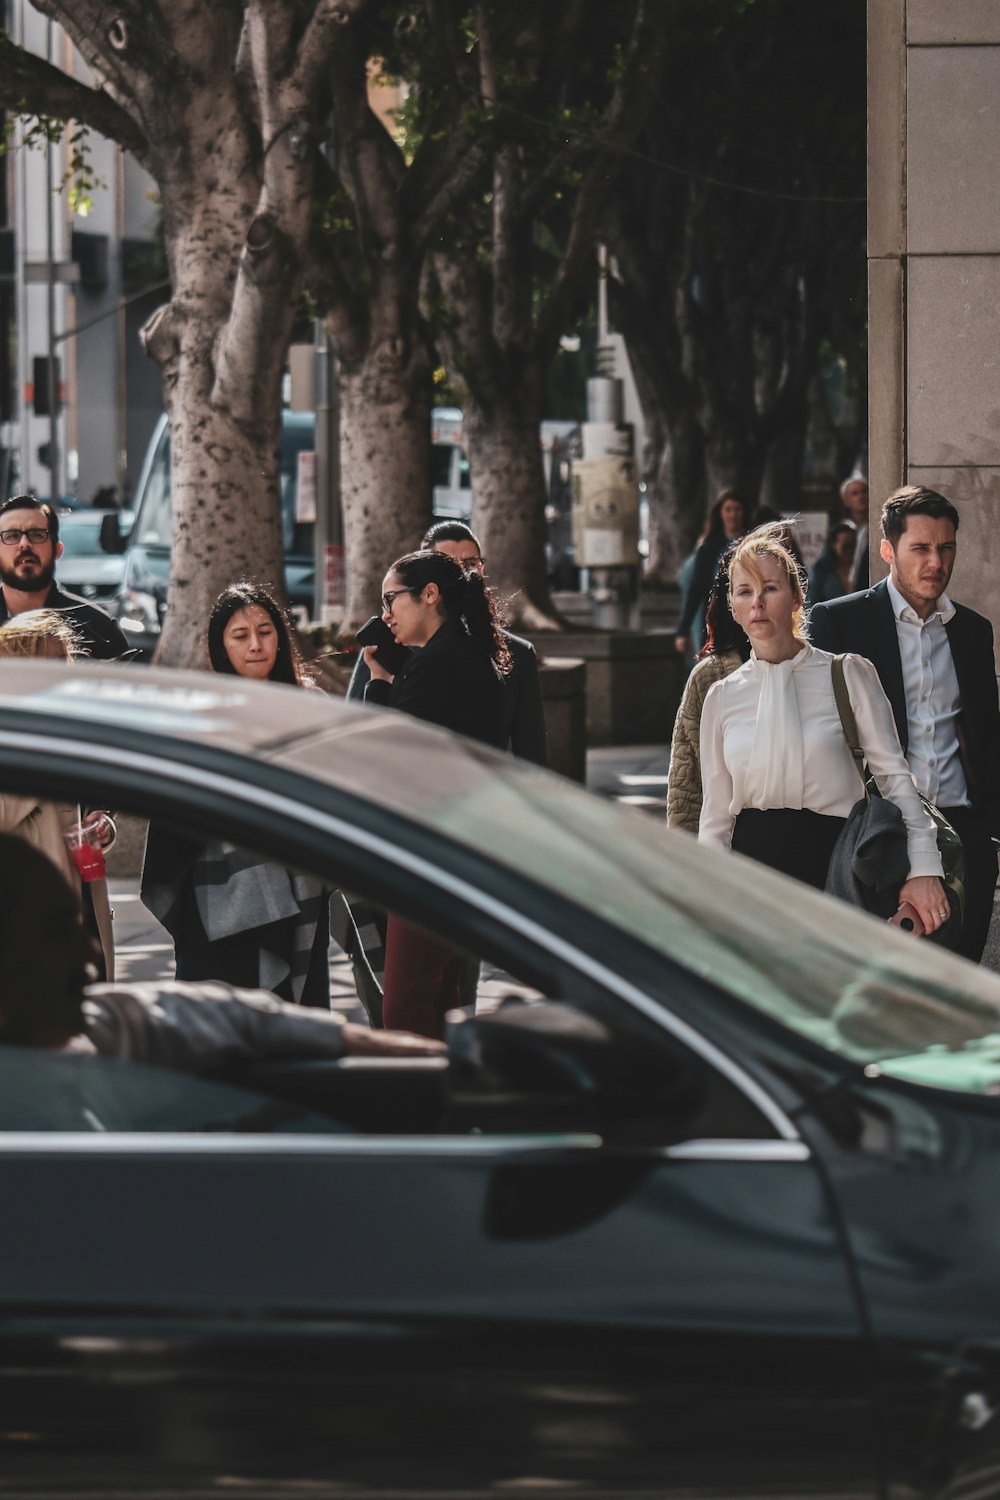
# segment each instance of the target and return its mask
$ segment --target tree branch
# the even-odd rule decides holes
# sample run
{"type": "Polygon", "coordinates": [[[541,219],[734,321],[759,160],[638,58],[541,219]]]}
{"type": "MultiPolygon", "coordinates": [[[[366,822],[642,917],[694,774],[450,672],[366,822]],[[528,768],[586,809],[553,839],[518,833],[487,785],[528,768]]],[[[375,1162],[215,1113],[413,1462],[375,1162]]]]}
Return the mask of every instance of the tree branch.
{"type": "Polygon", "coordinates": [[[312,103],[326,81],[335,49],[350,27],[374,9],[375,0],[319,0],[300,41],[292,79],[293,86],[300,91],[304,102],[312,103]]]}
{"type": "Polygon", "coordinates": [[[422,205],[413,222],[411,236],[414,251],[419,253],[424,250],[432,234],[455,202],[459,200],[486,164],[488,154],[481,145],[469,145],[463,140],[460,128],[450,136],[449,147],[435,165],[434,170],[422,183],[413,179],[413,166],[408,174],[404,195],[407,201],[418,202],[422,205]]]}
{"type": "Polygon", "coordinates": [[[552,290],[538,322],[538,334],[544,343],[551,343],[563,330],[570,315],[580,269],[591,252],[596,226],[614,176],[620,168],[621,153],[632,144],[648,112],[659,77],[663,60],[669,9],[657,0],[638,0],[635,20],[624,65],[605,118],[602,144],[580,185],[568,240],[552,290]]]}
{"type": "Polygon", "coordinates": [[[90,87],[74,79],[55,66],[15,45],[4,34],[0,34],[0,106],[16,114],[49,115],[62,120],[74,120],[93,129],[132,153],[143,166],[149,166],[148,143],[140,128],[123,107],[102,90],[90,87]]]}

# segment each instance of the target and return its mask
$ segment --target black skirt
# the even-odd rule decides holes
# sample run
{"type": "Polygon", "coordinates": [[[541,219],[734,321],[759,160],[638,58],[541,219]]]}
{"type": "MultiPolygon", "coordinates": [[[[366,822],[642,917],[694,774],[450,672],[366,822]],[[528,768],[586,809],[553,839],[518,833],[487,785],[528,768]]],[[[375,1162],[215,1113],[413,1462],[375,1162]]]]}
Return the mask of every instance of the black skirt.
{"type": "Polygon", "coordinates": [[[732,839],[732,849],[818,889],[824,888],[832,851],[846,820],[841,817],[820,814],[807,809],[743,809],[736,818],[732,839]]]}

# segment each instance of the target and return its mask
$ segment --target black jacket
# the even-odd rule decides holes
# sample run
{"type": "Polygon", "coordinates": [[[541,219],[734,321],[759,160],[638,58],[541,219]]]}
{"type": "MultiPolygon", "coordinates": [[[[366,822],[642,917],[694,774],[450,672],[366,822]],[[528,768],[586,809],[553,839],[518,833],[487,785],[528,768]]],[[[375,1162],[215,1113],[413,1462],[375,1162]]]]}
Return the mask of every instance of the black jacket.
{"type": "Polygon", "coordinates": [[[370,679],[365,690],[365,701],[394,707],[422,719],[499,748],[505,747],[504,702],[500,676],[484,644],[470,637],[459,620],[446,619],[424,647],[413,651],[405,668],[395,676],[391,684],[381,679],[370,679]]]}
{"type": "MultiPolygon", "coordinates": [[[[961,725],[965,752],[963,758],[971,803],[993,837],[1000,837],[1000,718],[992,626],[986,618],[959,604],[946,629],[962,701],[961,725]]],[[[810,634],[813,645],[835,653],[853,652],[872,660],[893,710],[900,741],[905,753],[908,739],[907,715],[895,617],[885,579],[871,589],[814,607],[810,616],[810,634]]]]}
{"type": "MultiPolygon", "coordinates": [[[[542,766],[548,765],[547,736],[537,654],[531,643],[508,632],[504,633],[512,660],[512,671],[502,680],[503,694],[503,747],[509,746],[514,755],[542,766]]],[[[363,656],[359,654],[348,689],[347,698],[353,701],[364,700],[370,673],[363,656]]]]}
{"type": "MultiPolygon", "coordinates": [[[[103,610],[84,599],[61,590],[53,582],[42,608],[66,611],[85,648],[87,656],[94,660],[117,660],[131,651],[129,643],[118,624],[103,610]]],[[[2,590],[0,590],[0,625],[10,618],[2,590]]]]}

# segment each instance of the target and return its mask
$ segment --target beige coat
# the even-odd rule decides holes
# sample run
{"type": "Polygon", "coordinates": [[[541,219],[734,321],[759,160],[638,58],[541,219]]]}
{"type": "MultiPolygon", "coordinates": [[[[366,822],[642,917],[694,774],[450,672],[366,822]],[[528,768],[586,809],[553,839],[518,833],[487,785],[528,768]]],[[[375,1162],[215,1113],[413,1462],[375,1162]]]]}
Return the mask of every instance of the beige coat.
{"type": "Polygon", "coordinates": [[[674,724],[670,755],[667,806],[668,827],[685,829],[697,836],[702,804],[702,791],[700,749],[700,727],[704,702],[710,688],[741,666],[743,659],[738,651],[733,650],[719,655],[710,655],[697,663],[688,678],[674,724]]]}
{"type": "MultiPolygon", "coordinates": [[[[73,805],[38,801],[34,798],[0,793],[0,831],[22,838],[52,860],[79,895],[83,886],[69,853],[63,834],[77,823],[77,808],[73,805]]],[[[111,911],[106,879],[90,882],[90,891],[104,956],[107,976],[110,981],[114,976],[114,949],[111,911]]]]}

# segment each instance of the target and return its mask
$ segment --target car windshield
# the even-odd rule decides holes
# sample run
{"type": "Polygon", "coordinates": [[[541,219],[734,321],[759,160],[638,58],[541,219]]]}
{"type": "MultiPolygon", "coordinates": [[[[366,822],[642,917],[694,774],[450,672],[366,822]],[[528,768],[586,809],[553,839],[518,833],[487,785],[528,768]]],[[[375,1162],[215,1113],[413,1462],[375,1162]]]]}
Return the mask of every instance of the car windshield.
{"type": "Polygon", "coordinates": [[[106,557],[100,543],[100,537],[102,521],[109,512],[101,512],[95,517],[61,517],[59,539],[63,546],[64,555],[71,558],[82,557],[106,557]]]}
{"type": "MultiPolygon", "coordinates": [[[[493,858],[565,896],[638,940],[648,948],[859,1068],[877,1063],[884,1073],[929,1085],[978,1092],[1000,1092],[1000,979],[922,940],[914,939],[821,893],[800,886],[792,893],[788,879],[740,857],[699,846],[689,836],[652,825],[650,818],[584,795],[562,779],[527,775],[513,763],[476,776],[474,751],[446,773],[433,755],[410,756],[404,781],[379,766],[397,747],[371,734],[355,769],[340,746],[336,780],[367,796],[384,781],[393,789],[393,807],[417,821],[427,821],[460,843],[488,851],[493,858]]],[[[309,759],[330,761],[331,750],[311,743],[309,759]]]]}
{"type": "MultiPolygon", "coordinates": [[[[29,676],[0,668],[4,699],[52,715],[83,704],[88,723],[111,737],[140,718],[146,731],[242,748],[238,777],[252,780],[250,757],[305,776],[300,799],[309,816],[326,804],[340,816],[345,799],[363,823],[375,809],[410,824],[416,837],[444,836],[465,853],[453,862],[471,869],[481,857],[511,873],[530,917],[538,890],[572,901],[581,914],[579,931],[566,936],[586,947],[589,929],[653,1006],[672,998],[679,1007],[691,1002],[671,979],[679,970],[707,980],[697,1003],[729,1007],[729,996],[859,1068],[878,1063],[885,1073],[924,1084],[983,1093],[1000,1092],[1000,978],[739,856],[699,846],[688,834],[666,830],[648,816],[585,794],[573,784],[411,720],[402,725],[397,711],[338,705],[290,689],[218,682],[204,675],[118,669],[105,676],[38,663],[29,676]],[[325,803],[323,783],[335,789],[337,802],[325,803]],[[663,959],[662,983],[649,975],[663,959]]],[[[484,868],[481,887],[487,907],[496,877],[484,868]]]]}
{"type": "MultiPolygon", "coordinates": [[[[314,452],[315,426],[312,414],[287,412],[283,415],[279,474],[283,546],[287,557],[313,557],[313,522],[300,519],[298,492],[302,455],[314,452]]],[[[164,427],[150,463],[141,505],[138,539],[143,546],[169,548],[171,544],[170,432],[164,427]]]]}

